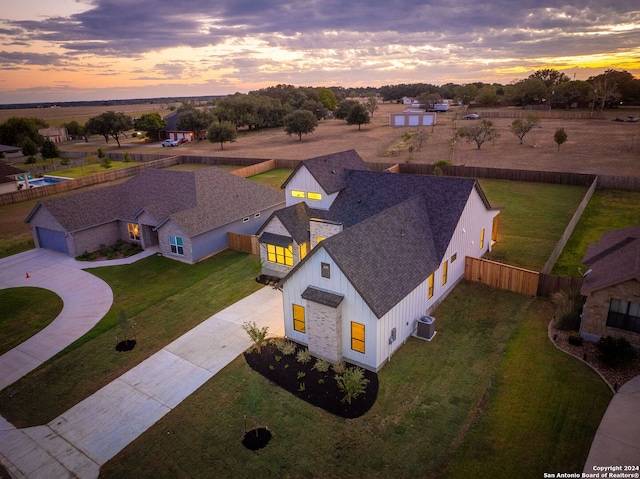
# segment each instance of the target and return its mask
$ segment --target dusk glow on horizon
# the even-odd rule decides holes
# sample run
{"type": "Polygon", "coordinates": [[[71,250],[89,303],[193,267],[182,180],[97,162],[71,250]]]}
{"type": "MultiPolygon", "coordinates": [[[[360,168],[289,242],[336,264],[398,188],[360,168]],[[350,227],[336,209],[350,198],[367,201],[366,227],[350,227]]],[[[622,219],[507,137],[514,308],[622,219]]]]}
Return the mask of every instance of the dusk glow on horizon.
{"type": "Polygon", "coordinates": [[[442,0],[438,2],[402,0],[338,2],[334,0],[261,0],[225,2],[196,0],[181,4],[164,0],[132,2],[120,0],[23,0],[0,12],[0,104],[43,102],[216,95],[253,90],[277,84],[358,87],[420,82],[442,85],[447,83],[494,82],[505,84],[525,78],[538,69],[553,68],[581,81],[609,69],[624,70],[640,78],[640,6],[636,0],[567,0],[563,6],[551,0],[442,0]]]}

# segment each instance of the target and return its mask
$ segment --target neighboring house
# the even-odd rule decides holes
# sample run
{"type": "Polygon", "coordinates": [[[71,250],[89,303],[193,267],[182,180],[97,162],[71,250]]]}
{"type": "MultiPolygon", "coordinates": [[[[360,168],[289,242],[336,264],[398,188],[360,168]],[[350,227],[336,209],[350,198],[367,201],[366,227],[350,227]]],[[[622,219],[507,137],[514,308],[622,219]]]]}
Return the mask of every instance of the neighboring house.
{"type": "Polygon", "coordinates": [[[408,97],[406,96],[402,98],[402,104],[405,105],[409,105],[413,106],[418,107],[420,106],[420,102],[418,98],[416,97],[408,97]]]}
{"type": "Polygon", "coordinates": [[[102,245],[111,245],[121,240],[139,244],[143,249],[157,245],[163,255],[186,263],[194,263],[206,258],[228,246],[227,232],[249,235],[255,232],[274,211],[284,206],[283,193],[214,167],[188,172],[148,169],[122,184],[41,201],[34,208],[25,221],[30,225],[36,246],[55,250],[74,256],[97,250],[102,245]]]}
{"type": "Polygon", "coordinates": [[[589,271],[585,274],[580,293],[586,297],[580,331],[581,336],[588,340],[595,341],[605,336],[623,337],[636,346],[640,346],[640,225],[604,232],[600,241],[589,245],[582,262],[589,266],[589,271]]]}
{"type": "Polygon", "coordinates": [[[3,161],[0,160],[0,194],[5,193],[14,192],[20,190],[19,185],[18,176],[28,173],[21,169],[12,166],[3,161]]]}
{"type": "MultiPolygon", "coordinates": [[[[179,130],[177,127],[178,120],[182,114],[187,112],[176,110],[163,118],[167,123],[167,125],[163,132],[161,132],[161,139],[172,139],[178,141],[185,139],[188,141],[195,141],[195,131],[179,130]]],[[[200,131],[200,141],[206,137],[206,131],[200,131]]]]}
{"type": "Polygon", "coordinates": [[[54,128],[43,128],[38,130],[38,133],[46,139],[53,141],[55,143],[60,143],[66,141],[70,139],[67,129],[62,127],[58,127],[54,128]]]}
{"type": "Polygon", "coordinates": [[[18,163],[24,161],[24,156],[20,147],[16,147],[7,145],[0,145],[0,155],[6,163],[18,163]]]}
{"type": "Polygon", "coordinates": [[[489,251],[497,223],[498,210],[491,207],[477,182],[471,179],[372,172],[354,150],[302,161],[284,184],[287,207],[274,213],[258,232],[264,274],[280,277],[283,294],[285,333],[291,339],[308,346],[313,355],[334,363],[346,360],[375,371],[379,370],[401,344],[415,331],[418,319],[430,313],[464,275],[465,255],[478,257],[489,251]]]}

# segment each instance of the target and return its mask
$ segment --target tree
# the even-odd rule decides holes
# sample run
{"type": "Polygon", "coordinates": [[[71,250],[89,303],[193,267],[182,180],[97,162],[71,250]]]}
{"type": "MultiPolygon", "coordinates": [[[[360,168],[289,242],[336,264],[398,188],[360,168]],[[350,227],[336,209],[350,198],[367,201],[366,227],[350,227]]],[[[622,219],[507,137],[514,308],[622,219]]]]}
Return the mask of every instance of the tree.
{"type": "Polygon", "coordinates": [[[593,98],[593,93],[594,89],[592,85],[585,81],[568,81],[554,87],[552,98],[552,102],[555,104],[562,104],[569,110],[574,103],[591,101],[593,98]]]}
{"type": "Polygon", "coordinates": [[[374,113],[378,108],[378,102],[376,98],[374,97],[369,97],[364,105],[366,111],[370,114],[370,118],[373,118],[374,113]]]}
{"type": "Polygon", "coordinates": [[[349,112],[346,118],[347,125],[353,125],[357,124],[360,130],[362,124],[369,124],[371,120],[369,113],[363,105],[357,103],[349,112]]]}
{"type": "Polygon", "coordinates": [[[253,342],[253,347],[259,354],[261,351],[261,347],[265,344],[266,338],[268,331],[268,327],[258,328],[257,324],[255,322],[247,322],[243,323],[242,328],[246,331],[250,338],[253,342]]]}
{"type": "Polygon", "coordinates": [[[510,129],[519,139],[522,145],[524,136],[528,133],[536,126],[540,123],[540,119],[537,115],[529,114],[525,120],[518,118],[513,121],[510,129]]]}
{"type": "Polygon", "coordinates": [[[119,147],[121,146],[119,140],[121,135],[122,135],[132,127],[132,118],[121,112],[107,111],[95,117],[89,118],[85,126],[85,130],[87,134],[98,134],[104,137],[107,144],[110,136],[115,139],[119,147]]]}
{"type": "Polygon", "coordinates": [[[413,138],[413,139],[417,144],[416,151],[420,151],[424,142],[428,140],[428,135],[425,129],[421,128],[420,128],[415,131],[413,138]]]}
{"type": "Polygon", "coordinates": [[[41,148],[40,147],[40,152],[43,159],[51,159],[59,157],[60,153],[56,145],[53,141],[49,139],[45,139],[41,148]]]}
{"type": "Polygon", "coordinates": [[[478,87],[473,84],[465,84],[467,85],[458,86],[454,88],[454,94],[456,98],[464,104],[467,105],[474,99],[478,92],[478,87]]]}
{"type": "Polygon", "coordinates": [[[357,101],[353,100],[345,99],[339,103],[337,108],[334,113],[334,117],[338,119],[346,120],[346,119],[350,112],[353,107],[359,104],[357,101]]]}
{"type": "Polygon", "coordinates": [[[346,369],[342,375],[336,375],[335,378],[341,391],[345,393],[345,396],[342,401],[347,401],[350,405],[353,398],[357,398],[361,394],[365,392],[369,380],[364,377],[364,369],[357,367],[352,367],[346,369]]]}
{"type": "Polygon", "coordinates": [[[498,97],[495,86],[489,85],[485,85],[478,91],[475,97],[475,102],[483,105],[494,106],[498,101],[498,97]]]}
{"type": "Polygon", "coordinates": [[[318,120],[314,114],[307,110],[297,110],[286,116],[284,120],[285,126],[285,132],[290,136],[294,134],[298,135],[301,142],[302,134],[312,133],[318,125],[318,120]]]}
{"type": "Polygon", "coordinates": [[[0,125],[0,144],[15,146],[20,146],[23,142],[25,138],[30,138],[36,145],[41,146],[45,139],[38,133],[38,129],[48,127],[48,123],[43,120],[37,118],[17,117],[11,117],[0,125]]]}
{"type": "Polygon", "coordinates": [[[493,123],[489,120],[484,119],[479,124],[469,127],[463,127],[458,129],[454,135],[454,139],[458,137],[465,139],[467,143],[475,142],[478,150],[480,149],[482,144],[487,141],[492,141],[498,138],[500,135],[495,127],[493,127],[493,123]]]}
{"type": "Polygon", "coordinates": [[[435,106],[442,98],[439,93],[427,93],[425,92],[418,96],[418,99],[422,108],[426,110],[433,110],[435,106]]]}
{"type": "Polygon", "coordinates": [[[598,101],[600,110],[604,111],[605,106],[617,103],[621,96],[620,90],[616,79],[615,70],[608,70],[603,74],[596,76],[598,77],[593,77],[592,82],[594,89],[594,103],[598,101]]]}
{"type": "Polygon", "coordinates": [[[333,111],[337,107],[338,103],[336,96],[333,91],[332,91],[327,88],[320,88],[317,93],[317,98],[329,111],[333,111]]]}
{"type": "Polygon", "coordinates": [[[100,166],[105,169],[108,169],[112,167],[111,160],[109,157],[105,156],[102,160],[101,159],[100,166]]]}
{"type": "Polygon", "coordinates": [[[565,143],[567,139],[567,135],[563,128],[562,127],[557,129],[554,135],[554,141],[557,143],[558,147],[558,152],[561,144],[565,143]]]}
{"type": "Polygon", "coordinates": [[[533,103],[539,104],[548,96],[548,90],[544,82],[538,78],[529,78],[507,85],[506,92],[507,99],[523,106],[533,103]]]}
{"type": "Polygon", "coordinates": [[[234,142],[237,137],[237,132],[236,127],[233,123],[224,121],[222,122],[215,122],[210,125],[207,132],[207,137],[210,142],[215,143],[221,143],[221,151],[223,148],[223,144],[226,142],[234,142]]]}
{"type": "Polygon", "coordinates": [[[66,128],[68,135],[75,139],[83,137],[85,133],[85,129],[83,125],[79,124],[76,120],[72,120],[72,121],[62,124],[62,127],[66,128]]]}
{"type": "Polygon", "coordinates": [[[24,156],[35,156],[38,152],[38,145],[29,137],[25,137],[20,145],[22,152],[24,156]]]}
{"type": "Polygon", "coordinates": [[[140,116],[135,123],[136,128],[142,131],[145,131],[150,140],[155,141],[159,141],[160,139],[159,132],[165,129],[168,123],[161,117],[159,113],[155,112],[153,113],[147,113],[140,116]]]}
{"type": "Polygon", "coordinates": [[[200,142],[200,133],[208,129],[211,124],[213,119],[211,114],[207,111],[199,109],[189,109],[180,115],[180,116],[176,124],[178,130],[194,132],[196,140],[200,142]]]}
{"type": "Polygon", "coordinates": [[[557,85],[570,81],[570,78],[565,74],[556,70],[552,69],[540,69],[531,74],[528,78],[535,78],[540,80],[544,82],[545,86],[549,89],[557,85]]]}

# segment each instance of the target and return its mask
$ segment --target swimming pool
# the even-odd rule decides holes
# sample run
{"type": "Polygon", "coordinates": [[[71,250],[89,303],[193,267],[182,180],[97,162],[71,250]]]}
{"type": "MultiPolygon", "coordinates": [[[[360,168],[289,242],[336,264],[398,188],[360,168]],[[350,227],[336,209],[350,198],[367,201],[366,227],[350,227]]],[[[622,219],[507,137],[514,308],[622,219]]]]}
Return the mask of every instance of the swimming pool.
{"type": "MultiPolygon", "coordinates": [[[[34,179],[28,178],[28,183],[30,188],[34,188],[39,187],[46,186],[54,184],[72,179],[72,178],[54,176],[48,175],[43,176],[45,177],[39,178],[34,179]]],[[[24,181],[21,181],[18,183],[24,187],[24,181]]],[[[21,177],[18,178],[21,179],[21,177]]]]}

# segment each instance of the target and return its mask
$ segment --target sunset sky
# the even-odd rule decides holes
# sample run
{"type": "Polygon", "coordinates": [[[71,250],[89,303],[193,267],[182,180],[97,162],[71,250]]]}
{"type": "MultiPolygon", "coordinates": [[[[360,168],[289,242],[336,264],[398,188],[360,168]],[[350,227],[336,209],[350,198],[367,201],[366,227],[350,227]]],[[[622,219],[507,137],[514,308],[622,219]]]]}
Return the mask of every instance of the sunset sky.
{"type": "Polygon", "coordinates": [[[640,78],[640,2],[636,0],[367,0],[190,0],[183,2],[160,0],[0,0],[0,104],[10,103],[213,95],[247,91],[281,83],[303,86],[380,86],[388,84],[424,82],[436,85],[477,81],[507,83],[524,78],[539,68],[554,68],[574,79],[585,79],[609,69],[626,70],[640,78]]]}

